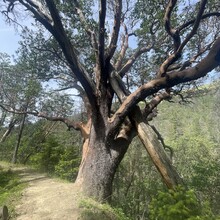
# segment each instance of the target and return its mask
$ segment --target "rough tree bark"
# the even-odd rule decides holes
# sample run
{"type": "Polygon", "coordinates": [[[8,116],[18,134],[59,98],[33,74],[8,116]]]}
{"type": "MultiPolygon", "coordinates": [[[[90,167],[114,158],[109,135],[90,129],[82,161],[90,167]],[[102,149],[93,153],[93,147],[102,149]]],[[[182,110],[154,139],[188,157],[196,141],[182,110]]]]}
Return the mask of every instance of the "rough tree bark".
{"type": "Polygon", "coordinates": [[[75,183],[81,188],[82,192],[88,196],[95,198],[100,201],[110,201],[112,192],[112,183],[117,169],[127,150],[129,145],[134,137],[134,133],[132,129],[127,129],[126,132],[129,137],[125,138],[118,135],[117,138],[106,139],[106,135],[103,135],[106,131],[105,125],[100,127],[100,122],[94,125],[90,122],[85,126],[81,127],[81,132],[83,133],[84,139],[82,159],[77,178],[75,183]]]}
{"type": "Polygon", "coordinates": [[[111,198],[112,188],[112,182],[117,168],[119,163],[116,158],[112,157],[111,150],[105,141],[101,138],[99,138],[95,133],[90,136],[90,140],[86,142],[88,150],[86,156],[82,159],[84,159],[81,164],[78,175],[76,180],[76,184],[78,184],[86,195],[93,197],[101,201],[107,201],[111,198]]]}

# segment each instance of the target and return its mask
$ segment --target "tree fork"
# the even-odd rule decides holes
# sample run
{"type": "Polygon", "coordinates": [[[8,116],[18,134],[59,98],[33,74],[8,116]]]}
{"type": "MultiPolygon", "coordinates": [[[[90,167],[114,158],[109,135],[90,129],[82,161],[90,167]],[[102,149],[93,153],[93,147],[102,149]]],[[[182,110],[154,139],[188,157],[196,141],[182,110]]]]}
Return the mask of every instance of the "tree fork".
{"type": "MultiPolygon", "coordinates": [[[[129,118],[134,123],[138,136],[140,139],[151,158],[154,164],[158,170],[163,180],[169,189],[170,188],[174,188],[178,185],[183,185],[184,183],[183,181],[176,170],[172,165],[172,163],[165,152],[163,147],[152,128],[147,124],[145,119],[142,115],[140,108],[137,105],[132,111],[129,118]]],[[[121,97],[126,96],[126,94],[118,87],[116,87],[118,82],[117,82],[115,78],[111,78],[111,84],[121,102],[123,101],[121,97]]],[[[157,101],[159,105],[159,103],[161,101],[157,101]]]]}

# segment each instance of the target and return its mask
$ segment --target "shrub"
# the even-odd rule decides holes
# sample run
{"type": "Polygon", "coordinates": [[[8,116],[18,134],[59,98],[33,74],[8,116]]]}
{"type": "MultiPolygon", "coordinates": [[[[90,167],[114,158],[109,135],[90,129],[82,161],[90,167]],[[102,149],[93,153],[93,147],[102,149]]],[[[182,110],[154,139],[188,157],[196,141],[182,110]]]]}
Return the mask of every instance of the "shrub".
{"type": "Polygon", "coordinates": [[[74,146],[70,148],[66,148],[62,155],[61,155],[60,159],[58,163],[55,167],[55,174],[59,176],[64,179],[66,179],[70,181],[74,181],[77,175],[79,167],[80,162],[80,158],[74,147],[74,146]]]}
{"type": "Polygon", "coordinates": [[[167,192],[159,192],[156,198],[152,199],[152,200],[149,206],[150,214],[150,219],[155,220],[155,219],[160,220],[210,220],[215,219],[207,203],[201,204],[200,203],[197,198],[193,190],[186,190],[184,187],[180,186],[174,190],[170,190],[167,192]]]}

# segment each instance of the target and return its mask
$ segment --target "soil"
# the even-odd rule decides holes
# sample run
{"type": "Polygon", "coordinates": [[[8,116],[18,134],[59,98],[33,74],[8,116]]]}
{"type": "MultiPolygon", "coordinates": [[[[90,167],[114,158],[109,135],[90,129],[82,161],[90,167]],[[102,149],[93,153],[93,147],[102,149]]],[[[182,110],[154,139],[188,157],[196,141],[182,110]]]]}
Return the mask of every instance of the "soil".
{"type": "Polygon", "coordinates": [[[20,175],[22,182],[28,182],[28,187],[24,191],[21,199],[15,208],[16,216],[16,220],[78,220],[78,210],[77,205],[79,198],[79,191],[74,183],[70,183],[57,179],[47,177],[46,175],[37,173],[27,168],[16,168],[16,172],[20,175]]]}

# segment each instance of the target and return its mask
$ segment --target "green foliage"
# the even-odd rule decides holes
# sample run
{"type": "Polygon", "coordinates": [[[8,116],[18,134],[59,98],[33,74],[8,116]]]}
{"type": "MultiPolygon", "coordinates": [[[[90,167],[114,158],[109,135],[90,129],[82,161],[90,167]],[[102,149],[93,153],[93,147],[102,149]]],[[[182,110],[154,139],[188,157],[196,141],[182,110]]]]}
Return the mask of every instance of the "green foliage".
{"type": "Polygon", "coordinates": [[[79,219],[82,220],[104,220],[102,219],[109,220],[129,220],[122,211],[122,210],[114,208],[107,204],[102,204],[89,198],[88,199],[84,199],[80,202],[79,206],[81,209],[81,215],[79,219]]]}
{"type": "Polygon", "coordinates": [[[173,190],[169,190],[168,192],[164,192],[160,191],[157,197],[152,200],[149,207],[150,211],[150,219],[155,220],[155,219],[162,220],[210,220],[214,219],[214,218],[208,206],[206,205],[203,207],[199,202],[193,190],[186,190],[182,187],[180,186],[173,190]]]}
{"type": "Polygon", "coordinates": [[[161,178],[158,172],[152,163],[146,152],[146,150],[142,147],[139,139],[135,138],[119,168],[116,174],[114,183],[113,188],[113,194],[112,205],[122,209],[124,213],[132,219],[148,219],[148,205],[152,197],[155,196],[158,190],[163,190],[164,188],[161,178]]]}
{"type": "Polygon", "coordinates": [[[198,161],[193,165],[193,169],[194,171],[191,178],[190,177],[189,185],[196,190],[197,193],[202,201],[204,200],[208,200],[210,201],[210,205],[212,209],[215,213],[219,214],[220,206],[220,180],[219,176],[220,170],[220,161],[218,160],[210,160],[210,158],[207,158],[202,161],[198,161]]]}
{"type": "Polygon", "coordinates": [[[4,169],[0,167],[0,206],[6,205],[9,209],[10,216],[14,215],[14,206],[15,198],[18,199],[21,195],[22,190],[25,188],[26,184],[20,182],[20,179],[16,173],[12,173],[10,169],[4,169]]]}
{"type": "Polygon", "coordinates": [[[55,170],[55,165],[58,164],[59,161],[61,156],[62,150],[59,146],[58,143],[54,137],[50,137],[47,142],[43,144],[43,151],[41,151],[33,156],[31,159],[31,163],[33,163],[36,167],[37,168],[43,171],[45,171],[49,173],[53,173],[55,170]]]}
{"type": "Polygon", "coordinates": [[[16,143],[17,137],[15,133],[12,133],[14,134],[10,136],[4,143],[0,143],[0,160],[11,161],[12,157],[12,153],[15,145],[16,143]]]}
{"type": "MultiPolygon", "coordinates": [[[[81,158],[81,153],[80,149],[81,145],[81,140],[77,132],[72,131],[67,131],[65,125],[58,123],[54,123],[48,122],[44,120],[40,120],[34,123],[26,122],[21,142],[20,148],[18,154],[18,162],[29,165],[33,166],[41,171],[46,172],[52,175],[56,175],[67,180],[71,181],[75,180],[80,162],[81,158]]],[[[18,128],[16,127],[10,135],[5,142],[0,144],[0,159],[4,160],[11,161],[13,150],[16,143],[17,137],[18,128]]]]}
{"type": "MultiPolygon", "coordinates": [[[[53,126],[53,129],[50,134],[46,138],[44,134],[46,132],[41,129],[36,130],[34,135],[32,135],[32,138],[24,144],[21,149],[20,155],[24,154],[24,159],[28,155],[24,153],[28,151],[31,155],[28,161],[28,164],[33,166],[41,170],[50,174],[55,175],[67,180],[71,181],[75,180],[76,176],[78,172],[78,168],[81,160],[79,148],[80,144],[80,140],[76,133],[68,131],[65,129],[64,125],[56,124],[56,127],[53,126]]],[[[47,130],[51,129],[47,124],[47,130]]]]}
{"type": "Polygon", "coordinates": [[[75,179],[77,175],[81,158],[79,156],[74,147],[70,148],[66,148],[61,156],[59,161],[55,167],[55,174],[59,176],[64,179],[70,180],[71,181],[75,180],[75,179]]]}

